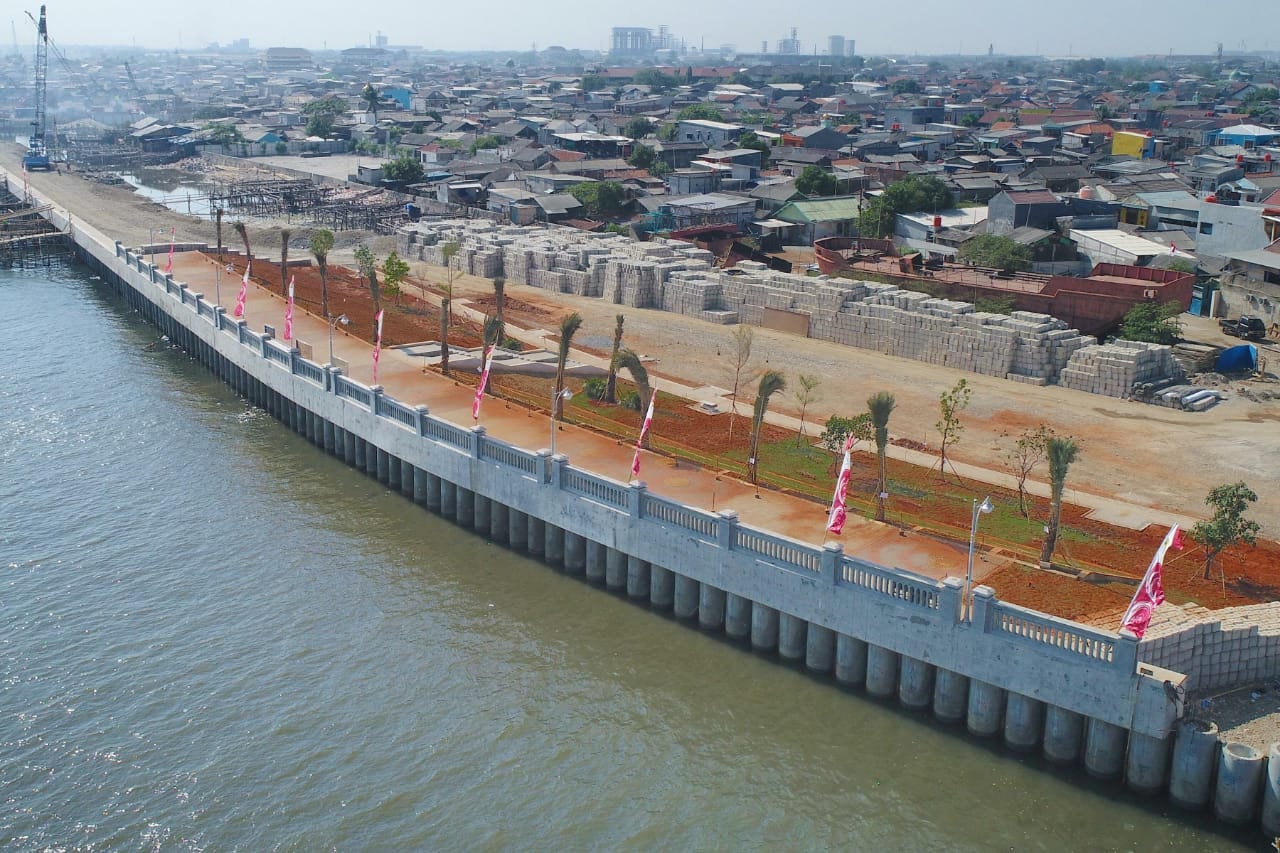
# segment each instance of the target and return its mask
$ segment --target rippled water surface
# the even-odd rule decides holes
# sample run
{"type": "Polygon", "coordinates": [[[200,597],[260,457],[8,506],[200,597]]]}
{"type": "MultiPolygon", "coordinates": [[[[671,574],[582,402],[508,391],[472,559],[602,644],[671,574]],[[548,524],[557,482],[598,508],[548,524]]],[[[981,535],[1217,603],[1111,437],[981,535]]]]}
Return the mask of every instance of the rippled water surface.
{"type": "Polygon", "coordinates": [[[265,415],[251,410],[78,269],[36,274],[0,271],[0,845],[7,849],[181,850],[729,849],[970,850],[1247,850],[1247,844],[1110,788],[1087,788],[929,722],[815,680],[668,620],[465,534],[318,452],[265,415]]]}

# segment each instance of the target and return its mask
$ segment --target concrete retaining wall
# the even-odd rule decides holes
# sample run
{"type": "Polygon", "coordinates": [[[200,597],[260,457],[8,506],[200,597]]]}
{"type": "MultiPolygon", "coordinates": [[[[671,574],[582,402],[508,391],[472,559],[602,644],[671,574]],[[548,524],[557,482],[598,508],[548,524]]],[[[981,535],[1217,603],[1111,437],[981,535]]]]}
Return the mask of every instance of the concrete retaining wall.
{"type": "Polygon", "coordinates": [[[1212,690],[1260,681],[1280,678],[1280,601],[1213,611],[1162,608],[1140,645],[1139,660],[1185,673],[1188,690],[1212,690]]]}

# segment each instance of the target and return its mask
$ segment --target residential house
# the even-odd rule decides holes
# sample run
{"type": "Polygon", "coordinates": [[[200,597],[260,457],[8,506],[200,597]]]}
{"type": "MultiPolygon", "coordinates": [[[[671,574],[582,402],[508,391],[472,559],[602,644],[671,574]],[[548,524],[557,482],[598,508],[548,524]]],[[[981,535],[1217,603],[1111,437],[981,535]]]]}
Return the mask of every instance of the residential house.
{"type": "Polygon", "coordinates": [[[1211,135],[1210,145],[1238,145],[1245,149],[1249,149],[1276,144],[1280,144],[1280,130],[1273,129],[1251,124],[1240,124],[1222,128],[1211,135]]]}
{"type": "Polygon", "coordinates": [[[687,142],[699,142],[711,147],[721,146],[737,139],[745,132],[745,128],[741,125],[705,120],[683,120],[678,123],[676,140],[687,142]]]}
{"type": "Polygon", "coordinates": [[[719,170],[700,168],[674,170],[666,176],[666,182],[667,192],[672,195],[690,195],[714,193],[720,189],[722,176],[719,170]]]}
{"type": "Polygon", "coordinates": [[[720,194],[704,194],[684,197],[669,197],[663,200],[662,204],[670,209],[675,229],[679,229],[702,225],[718,224],[733,225],[740,230],[745,230],[755,217],[755,200],[746,197],[720,194]]]}
{"type": "Polygon", "coordinates": [[[837,151],[849,142],[848,136],[831,128],[822,126],[811,126],[798,128],[783,134],[783,144],[789,146],[837,151]]]}
{"type": "Polygon", "coordinates": [[[790,223],[801,227],[792,231],[792,238],[808,243],[827,237],[852,235],[856,233],[856,225],[862,203],[858,196],[840,196],[817,199],[806,199],[791,201],[772,214],[772,219],[790,223]]]}
{"type": "Polygon", "coordinates": [[[1020,227],[1027,226],[1049,230],[1053,229],[1055,217],[1066,214],[1066,208],[1060,200],[1047,190],[1005,191],[993,196],[988,203],[988,234],[1005,235],[1020,227]]]}

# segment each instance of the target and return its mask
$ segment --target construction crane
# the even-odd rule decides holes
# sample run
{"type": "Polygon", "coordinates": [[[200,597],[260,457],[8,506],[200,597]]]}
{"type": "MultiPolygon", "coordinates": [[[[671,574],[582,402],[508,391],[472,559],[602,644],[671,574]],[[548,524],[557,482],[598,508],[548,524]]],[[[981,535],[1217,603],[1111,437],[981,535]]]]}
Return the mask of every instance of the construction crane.
{"type": "Polygon", "coordinates": [[[126,60],[123,64],[135,96],[139,102],[139,106],[141,106],[142,94],[129,62],[126,60]]]}
{"type": "Polygon", "coordinates": [[[22,161],[24,169],[28,171],[41,170],[49,170],[51,166],[45,138],[46,130],[46,90],[48,67],[48,35],[46,13],[46,7],[42,4],[37,25],[37,45],[35,75],[35,115],[27,152],[22,161]]]}

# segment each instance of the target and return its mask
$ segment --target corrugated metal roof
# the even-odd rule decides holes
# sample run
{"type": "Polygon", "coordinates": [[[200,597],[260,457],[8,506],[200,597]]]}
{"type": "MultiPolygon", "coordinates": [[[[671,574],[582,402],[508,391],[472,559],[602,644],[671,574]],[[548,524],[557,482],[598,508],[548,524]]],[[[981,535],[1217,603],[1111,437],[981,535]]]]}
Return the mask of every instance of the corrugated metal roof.
{"type": "Polygon", "coordinates": [[[823,199],[790,202],[774,214],[774,218],[792,222],[811,222],[854,219],[859,215],[859,199],[854,196],[845,198],[823,199]]]}

